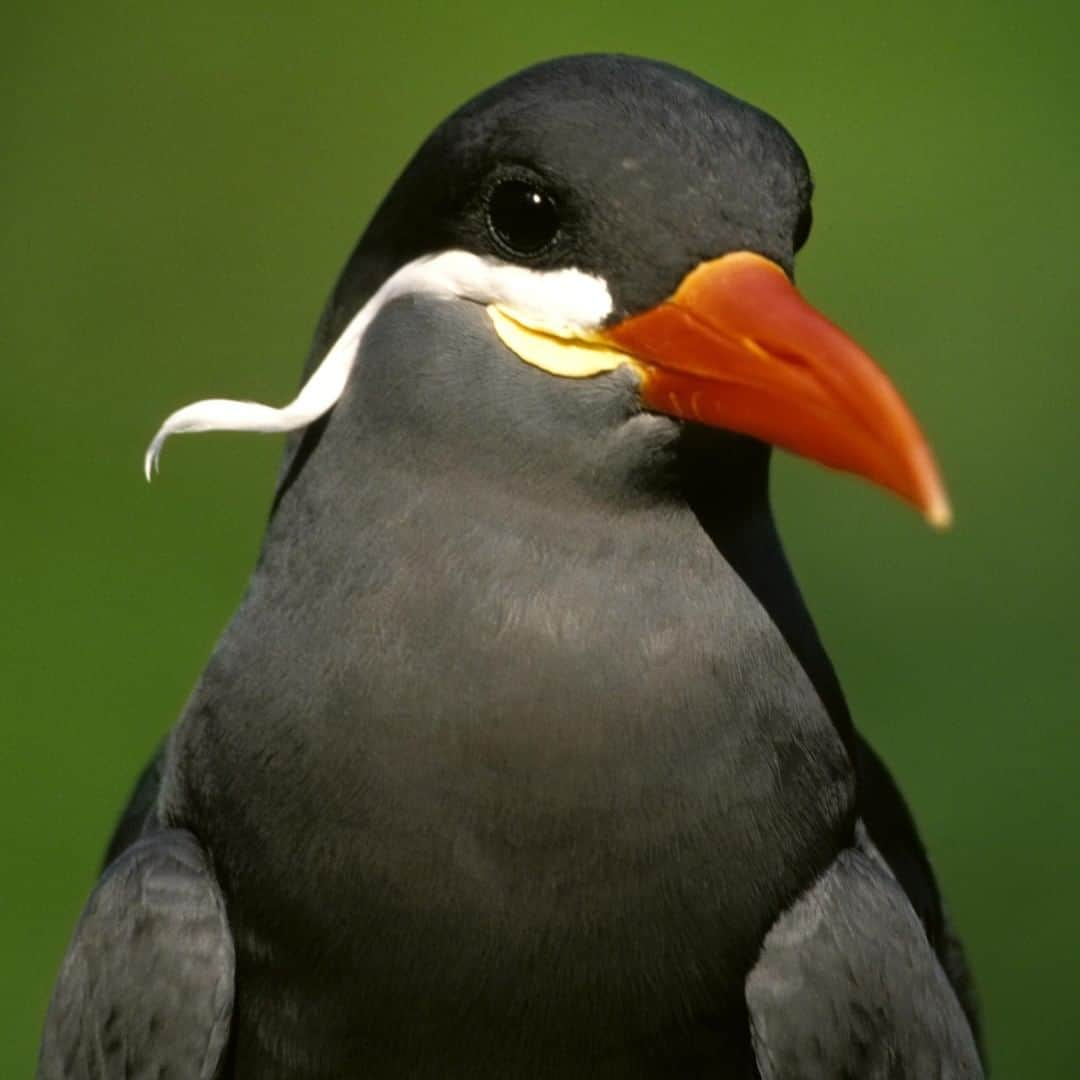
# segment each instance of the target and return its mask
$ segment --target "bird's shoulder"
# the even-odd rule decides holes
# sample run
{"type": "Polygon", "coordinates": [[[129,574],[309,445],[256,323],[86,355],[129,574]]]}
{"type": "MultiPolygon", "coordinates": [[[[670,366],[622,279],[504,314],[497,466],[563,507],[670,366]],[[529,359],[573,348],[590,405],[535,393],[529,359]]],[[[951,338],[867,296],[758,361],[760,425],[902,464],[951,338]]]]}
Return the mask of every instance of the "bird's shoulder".
{"type": "Polygon", "coordinates": [[[984,1074],[970,1024],[905,892],[860,825],[855,846],[842,851],[826,872],[779,918],[767,934],[760,955],[746,982],[746,995],[755,1052],[762,1080],[796,1075],[807,1078],[861,1077],[868,1078],[914,1077],[977,1078],[984,1074]]]}
{"type": "Polygon", "coordinates": [[[920,921],[932,947],[961,1004],[985,1061],[979,1005],[964,947],[951,923],[932,867],[910,809],[899,787],[885,763],[863,736],[856,732],[855,763],[857,778],[857,813],[875,847],[902,888],[920,921]]]}
{"type": "Polygon", "coordinates": [[[38,1068],[38,1080],[96,1076],[172,1075],[211,1080],[218,1075],[228,1038],[234,991],[234,950],[223,897],[203,849],[189,832],[172,828],[147,835],[132,844],[108,867],[88,901],[67,952],[48,1011],[38,1068]]]}

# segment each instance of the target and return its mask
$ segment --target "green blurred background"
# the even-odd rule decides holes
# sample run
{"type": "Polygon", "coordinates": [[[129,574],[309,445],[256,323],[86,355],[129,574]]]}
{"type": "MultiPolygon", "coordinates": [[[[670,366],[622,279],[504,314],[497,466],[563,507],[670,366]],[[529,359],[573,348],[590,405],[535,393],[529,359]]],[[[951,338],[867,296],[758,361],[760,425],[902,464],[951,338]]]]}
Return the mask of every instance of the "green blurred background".
{"type": "Polygon", "coordinates": [[[1075,1076],[1079,863],[1077,777],[1078,438],[1075,419],[1080,383],[1077,252],[1080,145],[1076,6],[990,3],[548,4],[397,2],[230,16],[182,5],[44,4],[7,13],[0,52],[5,144],[0,176],[4,598],[0,813],[5,831],[0,889],[0,1077],[29,1076],[51,980],[97,868],[103,844],[135,773],[176,715],[245,584],[265,517],[280,450],[279,439],[216,435],[171,443],[160,480],[149,488],[140,475],[141,452],[160,420],[175,406],[204,396],[290,398],[320,305],[359,230],[419,139],[460,100],[526,63],[563,52],[619,49],[680,63],[776,114],[797,135],[817,173],[816,230],[799,266],[802,290],[875,353],[895,377],[938,447],[957,507],[957,527],[942,537],[879,492],[787,458],[777,461],[776,501],[790,553],[861,724],[893,765],[915,808],[979,978],[998,1077],[1075,1076]]]}

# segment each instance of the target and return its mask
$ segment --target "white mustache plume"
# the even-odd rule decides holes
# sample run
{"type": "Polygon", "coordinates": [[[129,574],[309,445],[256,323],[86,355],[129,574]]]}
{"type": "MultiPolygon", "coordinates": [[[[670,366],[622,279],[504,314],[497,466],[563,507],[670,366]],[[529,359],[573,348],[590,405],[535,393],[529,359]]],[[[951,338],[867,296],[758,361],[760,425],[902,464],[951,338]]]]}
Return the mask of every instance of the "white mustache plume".
{"type": "Polygon", "coordinates": [[[171,435],[212,431],[279,433],[303,428],[329,411],[341,396],[361,350],[363,336],[379,311],[389,302],[406,294],[420,294],[463,299],[495,306],[526,326],[560,337],[577,337],[599,328],[614,306],[605,281],[575,269],[541,272],[460,251],[449,251],[416,259],[394,272],[351,320],[292,402],[278,409],[258,402],[223,399],[201,400],[173,412],[156,432],[144,456],[144,470],[148,482],[158,469],[163,445],[171,435]]]}

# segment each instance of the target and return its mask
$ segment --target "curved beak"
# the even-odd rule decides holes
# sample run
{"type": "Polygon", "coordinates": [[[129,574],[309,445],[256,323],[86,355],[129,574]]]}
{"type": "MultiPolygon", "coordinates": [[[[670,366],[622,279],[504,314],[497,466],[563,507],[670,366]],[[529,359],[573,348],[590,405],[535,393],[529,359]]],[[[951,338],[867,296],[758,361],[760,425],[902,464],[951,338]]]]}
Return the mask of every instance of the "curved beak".
{"type": "Polygon", "coordinates": [[[698,266],[685,278],[673,296],[656,307],[603,330],[598,337],[607,344],[633,357],[642,375],[642,399],[649,409],[756,437],[837,469],[855,473],[896,493],[919,509],[930,524],[943,529],[951,522],[951,508],[931,450],[916,421],[889,379],[858,345],[807,303],[777,264],[751,252],[736,252],[698,266]]]}

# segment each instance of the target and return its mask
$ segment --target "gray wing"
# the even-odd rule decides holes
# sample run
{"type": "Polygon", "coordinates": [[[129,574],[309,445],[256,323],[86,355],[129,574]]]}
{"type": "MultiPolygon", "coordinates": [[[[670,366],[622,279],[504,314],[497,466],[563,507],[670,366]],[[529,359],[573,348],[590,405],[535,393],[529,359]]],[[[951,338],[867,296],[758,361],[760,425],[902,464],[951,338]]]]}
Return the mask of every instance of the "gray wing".
{"type": "Polygon", "coordinates": [[[166,758],[169,743],[167,738],[158,748],[139,776],[112,834],[102,865],[102,872],[146,832],[162,826],[157,817],[157,807],[166,764],[166,758]]]}
{"type": "Polygon", "coordinates": [[[857,774],[858,811],[876,852],[882,856],[912,905],[971,1025],[985,1068],[986,1054],[982,1044],[977,993],[963,947],[947,914],[934,874],[911,813],[890,771],[863,736],[856,732],[855,758],[857,774]]]}
{"type": "Polygon", "coordinates": [[[38,1067],[37,1080],[107,1080],[145,1077],[212,1080],[219,1072],[228,1038],[234,987],[234,950],[223,898],[201,846],[189,832],[165,829],[135,842],[108,868],[88,902],[70,944],[48,1010],[38,1067]]]}
{"type": "Polygon", "coordinates": [[[971,1027],[912,907],[890,870],[864,838],[863,848],[845,850],[814,886],[780,917],[765,939],[761,955],[747,981],[746,992],[754,1049],[762,1080],[951,1080],[984,1076],[971,1027]]]}

